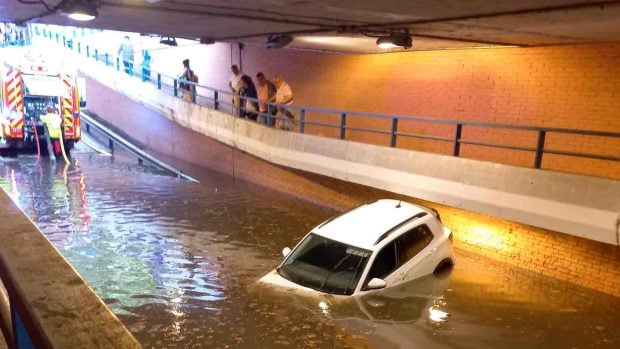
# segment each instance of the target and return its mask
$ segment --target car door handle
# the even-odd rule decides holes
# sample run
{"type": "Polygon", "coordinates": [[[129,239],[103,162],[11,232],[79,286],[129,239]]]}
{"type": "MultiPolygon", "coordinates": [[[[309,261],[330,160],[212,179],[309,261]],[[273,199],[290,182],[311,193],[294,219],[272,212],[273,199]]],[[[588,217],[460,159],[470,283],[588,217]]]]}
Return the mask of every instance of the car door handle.
{"type": "Polygon", "coordinates": [[[437,248],[433,248],[428,254],[428,256],[430,256],[434,254],[436,252],[437,248]]]}

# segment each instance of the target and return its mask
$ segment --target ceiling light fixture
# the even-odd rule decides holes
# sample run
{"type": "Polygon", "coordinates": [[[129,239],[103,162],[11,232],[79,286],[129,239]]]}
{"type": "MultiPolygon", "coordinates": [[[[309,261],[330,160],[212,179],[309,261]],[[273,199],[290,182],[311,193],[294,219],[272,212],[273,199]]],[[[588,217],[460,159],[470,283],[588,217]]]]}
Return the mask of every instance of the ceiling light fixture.
{"type": "Polygon", "coordinates": [[[408,49],[412,47],[412,37],[407,33],[395,33],[385,36],[380,36],[376,42],[377,46],[381,49],[392,49],[400,47],[403,47],[404,49],[408,49]]]}
{"type": "Polygon", "coordinates": [[[75,0],[73,1],[67,1],[63,10],[69,18],[79,21],[89,21],[95,19],[98,15],[97,6],[93,1],[85,0],[75,0]]]}
{"type": "Polygon", "coordinates": [[[291,35],[285,34],[281,34],[283,35],[270,36],[268,37],[267,42],[265,47],[268,49],[277,49],[282,48],[291,43],[294,39],[291,35]]]}
{"type": "Polygon", "coordinates": [[[206,36],[202,36],[204,37],[200,37],[199,42],[202,44],[210,45],[215,43],[215,39],[212,37],[206,36]]]}
{"type": "Polygon", "coordinates": [[[177,42],[175,37],[162,37],[159,43],[162,44],[170,46],[178,46],[177,42]]]}

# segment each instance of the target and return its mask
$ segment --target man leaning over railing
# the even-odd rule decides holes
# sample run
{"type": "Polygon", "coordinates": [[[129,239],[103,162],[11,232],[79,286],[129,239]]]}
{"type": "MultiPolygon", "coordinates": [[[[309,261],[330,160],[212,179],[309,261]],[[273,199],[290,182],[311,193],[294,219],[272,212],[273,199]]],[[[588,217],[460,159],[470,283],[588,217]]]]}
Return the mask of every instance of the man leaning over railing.
{"type": "Polygon", "coordinates": [[[278,112],[286,117],[281,118],[279,122],[279,127],[284,130],[291,130],[292,120],[296,119],[292,113],[283,107],[283,105],[291,105],[293,102],[293,94],[292,90],[285,80],[284,80],[283,76],[278,74],[275,77],[274,81],[277,88],[276,96],[275,101],[278,112]]]}
{"type": "Polygon", "coordinates": [[[278,89],[276,92],[276,106],[280,115],[284,115],[284,117],[280,119],[280,128],[284,130],[290,130],[292,125],[295,118],[295,115],[282,106],[285,105],[289,105],[293,104],[293,91],[289,85],[285,82],[283,77],[279,73],[274,80],[278,89]]]}

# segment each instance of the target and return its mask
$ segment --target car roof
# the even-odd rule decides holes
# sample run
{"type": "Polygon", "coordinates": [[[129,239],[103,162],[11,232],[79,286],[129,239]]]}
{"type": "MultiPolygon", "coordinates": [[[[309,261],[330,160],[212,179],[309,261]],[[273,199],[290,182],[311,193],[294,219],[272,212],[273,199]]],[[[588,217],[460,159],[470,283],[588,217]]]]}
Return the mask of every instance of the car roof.
{"type": "Polygon", "coordinates": [[[323,237],[350,245],[369,250],[374,250],[377,240],[391,229],[419,214],[428,213],[428,210],[420,206],[397,200],[383,199],[370,203],[366,204],[352,210],[325,222],[315,228],[312,232],[323,237]]]}

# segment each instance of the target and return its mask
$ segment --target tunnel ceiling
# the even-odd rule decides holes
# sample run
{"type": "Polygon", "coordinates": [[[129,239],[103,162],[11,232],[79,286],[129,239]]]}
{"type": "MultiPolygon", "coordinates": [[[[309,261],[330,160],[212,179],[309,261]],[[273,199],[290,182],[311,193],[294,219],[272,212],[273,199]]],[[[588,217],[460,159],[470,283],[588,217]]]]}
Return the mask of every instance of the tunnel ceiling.
{"type": "MultiPolygon", "coordinates": [[[[586,1],[552,0],[543,1],[529,0],[476,0],[466,1],[440,0],[432,1],[410,0],[248,0],[228,1],[206,0],[111,0],[99,1],[99,17],[91,22],[75,22],[59,12],[52,13],[36,0],[0,0],[0,20],[19,23],[34,22],[156,34],[188,38],[205,38],[209,40],[254,43],[264,44],[268,36],[287,33],[296,37],[290,47],[346,52],[380,52],[375,43],[376,35],[407,31],[413,35],[413,48],[418,50],[496,45],[530,46],[613,41],[620,40],[620,1],[586,1]]],[[[45,0],[52,10],[61,0],[45,0]]]]}

